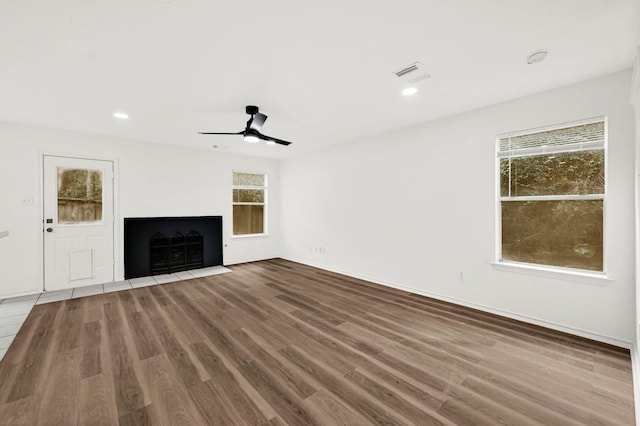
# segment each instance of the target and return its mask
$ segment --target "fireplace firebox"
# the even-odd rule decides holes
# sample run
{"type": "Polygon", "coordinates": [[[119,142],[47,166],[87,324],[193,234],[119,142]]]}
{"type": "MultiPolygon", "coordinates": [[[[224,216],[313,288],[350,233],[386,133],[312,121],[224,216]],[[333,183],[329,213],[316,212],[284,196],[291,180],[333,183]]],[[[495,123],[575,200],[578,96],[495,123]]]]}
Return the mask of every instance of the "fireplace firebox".
{"type": "Polygon", "coordinates": [[[222,216],[207,216],[203,217],[168,217],[146,218],[124,218],[124,241],[125,279],[169,273],[223,264],[222,255],[222,216]]]}
{"type": "Polygon", "coordinates": [[[150,257],[150,269],[151,275],[172,273],[174,272],[203,267],[204,263],[203,250],[203,237],[197,230],[192,230],[185,236],[179,231],[175,232],[168,237],[159,232],[154,234],[151,238],[149,243],[150,257]]]}

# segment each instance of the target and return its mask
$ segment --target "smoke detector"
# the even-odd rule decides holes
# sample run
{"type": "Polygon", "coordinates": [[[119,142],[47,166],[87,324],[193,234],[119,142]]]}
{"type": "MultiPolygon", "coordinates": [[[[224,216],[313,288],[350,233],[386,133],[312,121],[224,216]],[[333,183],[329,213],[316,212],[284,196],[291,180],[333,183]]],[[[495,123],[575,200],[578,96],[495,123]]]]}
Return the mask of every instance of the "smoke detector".
{"type": "Polygon", "coordinates": [[[418,82],[426,79],[431,76],[426,72],[422,63],[418,62],[415,62],[398,70],[394,72],[394,75],[401,79],[410,84],[414,84],[418,82]]]}
{"type": "Polygon", "coordinates": [[[527,64],[531,64],[538,63],[542,61],[546,58],[548,54],[548,50],[539,50],[530,54],[527,58],[527,64]]]}

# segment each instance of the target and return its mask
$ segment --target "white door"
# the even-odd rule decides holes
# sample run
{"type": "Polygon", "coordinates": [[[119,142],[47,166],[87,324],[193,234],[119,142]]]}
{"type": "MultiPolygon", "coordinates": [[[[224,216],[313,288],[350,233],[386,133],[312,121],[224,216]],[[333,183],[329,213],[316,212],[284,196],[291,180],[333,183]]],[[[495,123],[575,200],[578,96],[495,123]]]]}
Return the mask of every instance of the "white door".
{"type": "Polygon", "coordinates": [[[49,291],[109,282],[114,280],[114,258],[113,163],[109,161],[50,156],[44,156],[43,190],[44,236],[44,289],[49,291]]]}

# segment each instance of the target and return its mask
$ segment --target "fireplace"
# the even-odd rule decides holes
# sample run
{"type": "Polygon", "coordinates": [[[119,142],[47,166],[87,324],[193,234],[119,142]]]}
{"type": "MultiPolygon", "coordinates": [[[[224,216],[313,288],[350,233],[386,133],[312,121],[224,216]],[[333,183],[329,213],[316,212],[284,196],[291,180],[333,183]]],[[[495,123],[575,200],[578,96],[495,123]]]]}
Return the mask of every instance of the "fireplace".
{"type": "Polygon", "coordinates": [[[189,269],[200,268],[204,266],[203,247],[204,237],[197,230],[191,230],[186,236],[177,230],[168,237],[161,233],[155,233],[151,238],[149,243],[150,261],[150,271],[151,275],[166,274],[189,269]]]}
{"type": "Polygon", "coordinates": [[[211,266],[222,265],[222,216],[206,216],[204,217],[168,217],[146,218],[124,218],[124,241],[125,279],[161,274],[165,274],[211,266]]]}

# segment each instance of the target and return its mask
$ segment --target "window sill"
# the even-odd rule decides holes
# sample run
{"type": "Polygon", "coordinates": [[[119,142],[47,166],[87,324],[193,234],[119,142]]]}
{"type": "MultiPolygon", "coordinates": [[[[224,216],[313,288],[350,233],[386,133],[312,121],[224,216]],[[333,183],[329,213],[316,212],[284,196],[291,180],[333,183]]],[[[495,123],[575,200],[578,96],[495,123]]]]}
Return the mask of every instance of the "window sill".
{"type": "Polygon", "coordinates": [[[586,282],[603,285],[614,280],[602,272],[593,272],[577,270],[573,270],[566,268],[558,268],[529,264],[514,262],[495,261],[491,263],[495,269],[516,272],[514,271],[545,277],[561,279],[567,279],[573,281],[586,282]]]}
{"type": "Polygon", "coordinates": [[[262,238],[269,237],[269,233],[260,233],[258,234],[250,234],[232,235],[231,238],[234,239],[243,239],[262,238]]]}

